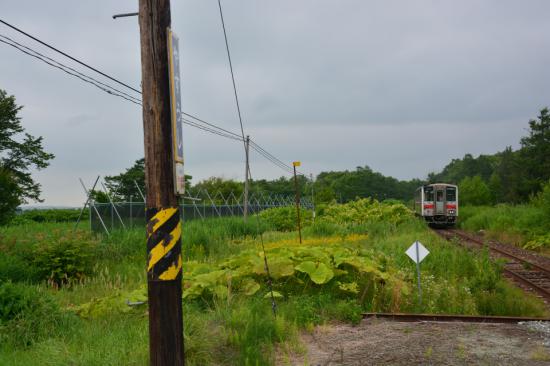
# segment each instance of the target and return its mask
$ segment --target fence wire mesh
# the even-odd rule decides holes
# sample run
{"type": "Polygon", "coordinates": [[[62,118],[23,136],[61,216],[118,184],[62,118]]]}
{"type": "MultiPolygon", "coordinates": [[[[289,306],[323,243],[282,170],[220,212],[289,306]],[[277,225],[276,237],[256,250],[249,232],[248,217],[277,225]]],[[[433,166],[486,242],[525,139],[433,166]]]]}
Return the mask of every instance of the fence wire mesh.
{"type": "MultiPolygon", "coordinates": [[[[91,202],[89,207],[90,227],[93,232],[109,233],[114,230],[145,226],[145,211],[146,207],[144,202],[121,202],[105,203],[91,202]]],[[[187,221],[215,217],[244,216],[244,203],[242,195],[237,196],[231,192],[225,195],[219,192],[212,195],[204,189],[185,197],[180,207],[183,222],[187,221]]],[[[295,196],[271,194],[253,194],[249,196],[248,209],[249,215],[253,215],[265,209],[295,205],[295,196]]],[[[300,201],[301,208],[312,209],[313,205],[309,198],[303,197],[300,201]]]]}

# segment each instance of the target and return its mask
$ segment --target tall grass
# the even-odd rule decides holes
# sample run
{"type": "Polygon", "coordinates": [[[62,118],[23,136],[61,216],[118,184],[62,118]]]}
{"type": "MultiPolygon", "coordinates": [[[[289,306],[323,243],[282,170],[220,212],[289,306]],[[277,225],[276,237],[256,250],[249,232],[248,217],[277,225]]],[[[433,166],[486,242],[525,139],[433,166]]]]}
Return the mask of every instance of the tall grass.
{"type": "MultiPolygon", "coordinates": [[[[304,239],[323,244],[322,240],[363,247],[380,267],[399,273],[405,280],[404,289],[394,284],[378,282],[356,296],[345,296],[338,292],[336,283],[325,286],[305,285],[306,275],[294,281],[280,281],[279,285],[291,290],[286,298],[277,300],[277,316],[273,316],[269,298],[265,298],[265,287],[254,296],[229,296],[225,298],[201,298],[183,303],[186,358],[188,365],[273,365],[275,344],[279,344],[281,352],[301,352],[298,336],[299,332],[334,320],[357,323],[361,312],[373,310],[505,315],[544,315],[543,307],[539,301],[521,295],[501,278],[498,264],[491,263],[486,253],[474,254],[441,239],[428,230],[423,222],[412,218],[399,225],[385,222],[375,222],[346,227],[318,220],[303,231],[304,239]],[[417,304],[415,265],[403,252],[416,240],[420,240],[431,252],[421,264],[424,296],[422,305],[417,304]],[[367,238],[351,243],[350,235],[368,233],[367,238]]],[[[13,341],[15,336],[7,332],[8,341],[0,344],[0,365],[26,365],[39,363],[46,365],[148,365],[148,339],[146,306],[134,308],[105,308],[98,316],[87,318],[76,316],[73,309],[89,302],[142,288],[146,282],[145,271],[145,229],[113,232],[110,237],[95,238],[84,232],[79,233],[84,240],[93,241],[92,252],[94,260],[91,273],[82,279],[55,289],[43,281],[33,285],[37,293],[44,294],[56,304],[57,312],[41,313],[35,318],[47,331],[24,346],[13,341]],[[53,318],[66,320],[52,322],[53,318]]],[[[240,218],[225,218],[185,223],[183,229],[183,252],[186,260],[215,263],[252,248],[260,250],[258,234],[262,233],[267,247],[297,240],[297,232],[277,232],[264,222],[251,217],[246,223],[240,218]]],[[[36,224],[0,229],[0,263],[9,263],[16,253],[40,240],[57,241],[59,236],[72,235],[72,224],[36,224]]],[[[8,271],[0,269],[0,281],[28,282],[15,265],[8,271]]]]}
{"type": "Polygon", "coordinates": [[[408,300],[403,298],[401,310],[412,312],[422,312],[466,314],[543,316],[545,312],[544,305],[533,296],[521,295],[518,302],[518,293],[501,276],[501,263],[494,263],[490,260],[487,252],[470,252],[457,244],[446,241],[427,229],[421,220],[411,220],[395,229],[386,231],[386,236],[379,236],[368,244],[374,250],[388,255],[394,264],[404,272],[410,283],[416,285],[416,268],[414,263],[405,253],[409,246],[417,240],[426,246],[430,253],[421,263],[421,282],[423,289],[423,303],[419,305],[416,289],[408,300]],[[498,303],[498,306],[488,307],[491,302],[498,303]]]}
{"type": "Polygon", "coordinates": [[[550,218],[545,212],[543,208],[532,204],[515,205],[503,204],[495,206],[466,206],[461,208],[459,222],[461,228],[471,231],[478,231],[483,230],[490,236],[494,238],[520,246],[539,236],[547,234],[550,230],[550,218]]]}
{"type": "Polygon", "coordinates": [[[196,220],[188,222],[184,224],[182,237],[183,243],[182,251],[186,259],[196,259],[203,260],[209,258],[221,258],[239,252],[242,248],[243,241],[250,239],[255,239],[259,234],[268,230],[269,226],[263,221],[259,221],[254,217],[250,217],[245,223],[241,217],[228,217],[224,218],[216,218],[205,220],[196,220]]]}

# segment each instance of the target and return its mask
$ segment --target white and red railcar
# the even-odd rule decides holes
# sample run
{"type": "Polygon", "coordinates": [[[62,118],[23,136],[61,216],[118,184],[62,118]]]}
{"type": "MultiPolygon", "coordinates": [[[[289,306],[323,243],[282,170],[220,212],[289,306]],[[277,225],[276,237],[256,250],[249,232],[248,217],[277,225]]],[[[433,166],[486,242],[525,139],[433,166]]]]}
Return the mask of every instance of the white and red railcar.
{"type": "Polygon", "coordinates": [[[456,185],[441,183],[435,183],[422,186],[417,189],[415,193],[414,208],[416,215],[421,216],[429,223],[435,225],[453,225],[457,222],[458,214],[458,188],[456,185]]]}

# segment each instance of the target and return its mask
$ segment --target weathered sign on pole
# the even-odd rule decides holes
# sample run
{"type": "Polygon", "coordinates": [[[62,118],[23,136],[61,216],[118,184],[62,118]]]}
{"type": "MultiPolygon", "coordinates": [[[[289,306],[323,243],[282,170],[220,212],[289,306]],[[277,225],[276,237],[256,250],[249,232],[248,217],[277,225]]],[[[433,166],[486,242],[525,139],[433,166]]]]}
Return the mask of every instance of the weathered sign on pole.
{"type": "Polygon", "coordinates": [[[422,295],[420,275],[420,263],[430,252],[418,241],[416,241],[407,249],[406,254],[416,263],[417,275],[417,280],[419,296],[419,303],[422,304],[422,295]]]}
{"type": "Polygon", "coordinates": [[[169,73],[170,93],[171,111],[172,133],[173,141],[172,141],[174,161],[174,180],[175,193],[183,196],[185,188],[184,163],[183,152],[183,141],[182,126],[183,120],[181,104],[180,72],[179,55],[179,38],[168,28],[168,33],[169,73]]]}

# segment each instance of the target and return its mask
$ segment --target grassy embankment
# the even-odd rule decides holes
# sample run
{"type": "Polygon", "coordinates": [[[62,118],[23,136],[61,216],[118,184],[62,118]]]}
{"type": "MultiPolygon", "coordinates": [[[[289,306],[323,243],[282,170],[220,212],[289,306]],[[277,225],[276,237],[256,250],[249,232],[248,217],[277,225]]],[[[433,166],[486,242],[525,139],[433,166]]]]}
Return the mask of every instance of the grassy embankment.
{"type": "MultiPolygon", "coordinates": [[[[330,321],[358,322],[362,311],[387,311],[539,316],[544,314],[543,306],[538,300],[524,296],[501,279],[498,265],[491,264],[486,255],[474,255],[439,238],[398,206],[386,207],[363,200],[361,203],[324,209],[315,224],[305,222],[304,243],[299,245],[296,232],[281,231],[289,228],[289,220],[282,211],[264,215],[260,224],[254,218],[245,223],[238,218],[190,222],[184,225],[184,309],[186,357],[189,365],[226,364],[244,365],[270,364],[274,362],[273,348],[278,344],[280,357],[289,352],[303,352],[298,339],[299,332],[330,321]],[[415,267],[404,252],[414,240],[420,240],[431,252],[422,264],[424,304],[418,305],[415,288],[415,267]],[[273,317],[261,254],[260,231],[265,244],[277,298],[277,315],[273,317]]],[[[141,365],[148,363],[147,306],[128,307],[125,302],[145,299],[144,234],[142,229],[114,233],[110,238],[96,238],[84,231],[72,234],[70,225],[45,223],[0,228],[0,365],[25,365],[38,363],[46,365],[141,365]]]]}
{"type": "Polygon", "coordinates": [[[503,242],[513,244],[528,249],[539,251],[546,255],[550,255],[550,217],[545,208],[534,204],[511,205],[505,204],[494,206],[465,206],[460,208],[460,227],[466,230],[476,232],[482,230],[489,237],[503,242]]]}

